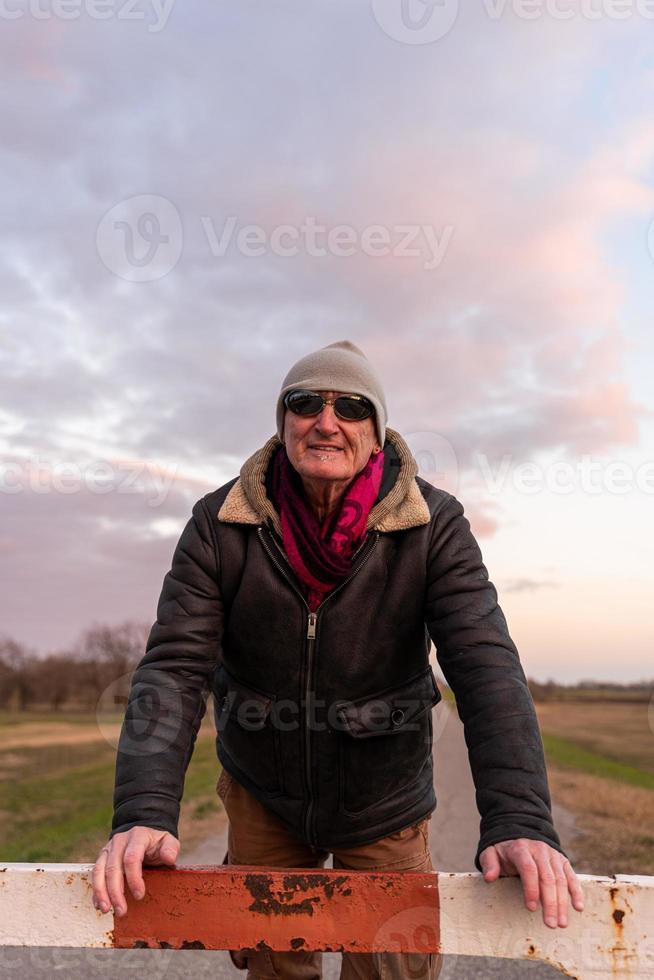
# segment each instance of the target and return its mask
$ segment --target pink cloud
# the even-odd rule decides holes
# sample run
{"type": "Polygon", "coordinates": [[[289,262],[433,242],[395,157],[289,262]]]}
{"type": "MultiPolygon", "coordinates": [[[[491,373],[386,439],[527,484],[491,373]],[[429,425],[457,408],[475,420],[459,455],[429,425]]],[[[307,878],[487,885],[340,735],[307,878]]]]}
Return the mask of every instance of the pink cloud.
{"type": "Polygon", "coordinates": [[[17,76],[33,81],[51,83],[71,91],[73,87],[72,76],[69,69],[65,68],[62,56],[62,50],[66,35],[66,24],[52,16],[46,20],[38,20],[25,15],[21,18],[5,23],[5,29],[0,37],[0,57],[4,65],[17,76]]]}

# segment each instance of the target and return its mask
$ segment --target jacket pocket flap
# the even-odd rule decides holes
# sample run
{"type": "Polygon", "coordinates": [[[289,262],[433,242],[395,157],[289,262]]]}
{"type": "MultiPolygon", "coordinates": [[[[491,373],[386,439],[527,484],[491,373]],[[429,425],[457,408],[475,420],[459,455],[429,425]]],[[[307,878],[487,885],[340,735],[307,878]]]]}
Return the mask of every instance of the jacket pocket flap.
{"type": "Polygon", "coordinates": [[[252,721],[264,721],[268,716],[276,695],[267,694],[242,682],[236,678],[221,664],[215,671],[212,687],[219,713],[230,712],[234,709],[239,709],[239,714],[246,716],[252,721]]]}
{"type": "Polygon", "coordinates": [[[431,666],[400,686],[382,691],[353,701],[339,701],[335,708],[338,729],[358,738],[362,738],[416,729],[415,720],[442,699],[431,666]]]}

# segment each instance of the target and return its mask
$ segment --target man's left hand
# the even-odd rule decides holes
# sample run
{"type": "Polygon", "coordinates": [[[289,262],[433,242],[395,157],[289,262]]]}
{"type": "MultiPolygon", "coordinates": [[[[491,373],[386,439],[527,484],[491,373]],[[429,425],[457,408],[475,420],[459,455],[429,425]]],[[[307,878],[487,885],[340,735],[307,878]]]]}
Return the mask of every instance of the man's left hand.
{"type": "Polygon", "coordinates": [[[501,875],[511,876],[519,875],[522,882],[526,908],[533,912],[536,908],[540,896],[545,924],[552,928],[568,926],[568,894],[572,899],[573,906],[578,912],[584,909],[583,891],[569,860],[557,850],[544,842],[525,838],[520,838],[499,842],[484,849],[479,857],[485,881],[493,882],[501,875]]]}

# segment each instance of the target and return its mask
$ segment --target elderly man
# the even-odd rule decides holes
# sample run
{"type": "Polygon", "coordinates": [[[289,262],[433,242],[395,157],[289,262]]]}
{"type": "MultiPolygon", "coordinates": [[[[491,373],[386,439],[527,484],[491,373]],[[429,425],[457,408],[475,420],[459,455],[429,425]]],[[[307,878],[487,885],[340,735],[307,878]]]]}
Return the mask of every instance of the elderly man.
{"type": "MultiPolygon", "coordinates": [[[[540,732],[520,659],[459,500],[417,476],[417,465],[401,435],[388,427],[383,389],[369,361],[353,343],[342,340],[302,358],[288,371],[277,401],[277,434],[244,463],[239,477],[199,500],[175,550],[143,659],[135,673],[118,751],[112,832],[94,868],[95,907],[125,912],[123,874],[135,898],[143,897],[142,863],[174,863],[179,849],[177,824],[184,777],[210,689],[214,696],[218,754],[223,768],[217,789],[229,818],[229,863],[320,868],[332,853],[334,867],[373,870],[431,870],[427,824],[436,804],[433,785],[431,707],[441,699],[428,659],[431,638],[463,723],[482,824],[474,865],[492,882],[500,874],[521,875],[525,904],[533,910],[541,900],[544,920],[552,927],[567,925],[569,894],[576,909],[583,909],[583,893],[554,828],[540,732]],[[129,719],[153,717],[156,731],[146,753],[134,748],[129,719]]],[[[358,953],[343,955],[341,978],[438,976],[440,957],[358,953]]],[[[243,950],[231,956],[252,977],[320,978],[321,953],[243,950]]]]}

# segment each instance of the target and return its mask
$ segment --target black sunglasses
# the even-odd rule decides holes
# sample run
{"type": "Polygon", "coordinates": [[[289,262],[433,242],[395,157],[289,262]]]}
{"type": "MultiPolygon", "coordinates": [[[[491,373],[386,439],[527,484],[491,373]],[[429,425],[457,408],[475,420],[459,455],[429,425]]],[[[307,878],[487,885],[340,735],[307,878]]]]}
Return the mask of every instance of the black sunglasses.
{"type": "Polygon", "coordinates": [[[348,421],[360,421],[373,415],[374,407],[368,399],[362,396],[355,394],[340,395],[334,399],[325,399],[319,393],[302,389],[297,389],[287,393],[284,398],[284,405],[297,416],[307,417],[317,415],[321,412],[325,404],[332,404],[338,418],[348,421]]]}

